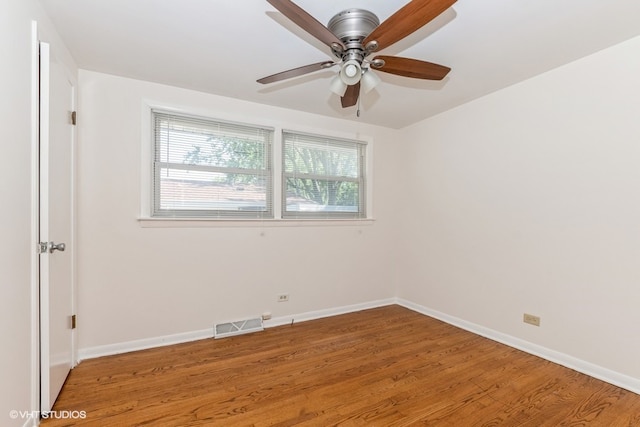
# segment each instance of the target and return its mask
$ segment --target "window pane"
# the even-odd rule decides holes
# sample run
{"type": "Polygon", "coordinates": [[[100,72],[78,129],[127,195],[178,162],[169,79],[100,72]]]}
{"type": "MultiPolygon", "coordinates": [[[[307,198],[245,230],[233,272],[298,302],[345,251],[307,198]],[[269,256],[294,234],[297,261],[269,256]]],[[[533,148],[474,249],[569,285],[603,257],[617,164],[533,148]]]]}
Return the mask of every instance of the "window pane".
{"type": "Polygon", "coordinates": [[[255,211],[263,212],[267,211],[266,192],[266,181],[265,177],[254,175],[195,171],[161,168],[159,172],[159,190],[160,210],[199,211],[213,210],[218,211],[255,211]]]}
{"type": "Polygon", "coordinates": [[[286,178],[286,211],[291,212],[344,212],[355,213],[359,212],[359,188],[358,183],[354,182],[337,181],[316,179],[286,178]]]}
{"type": "Polygon", "coordinates": [[[291,173],[296,172],[303,174],[322,175],[356,178],[358,177],[358,148],[353,146],[349,147],[335,146],[324,144],[309,144],[291,143],[286,145],[285,150],[285,172],[291,173]]]}
{"type": "Polygon", "coordinates": [[[365,179],[363,162],[366,145],[360,141],[344,140],[322,136],[283,131],[283,209],[285,217],[313,217],[320,218],[339,217],[360,218],[366,216],[364,199],[365,179]]]}
{"type": "Polygon", "coordinates": [[[266,169],[264,130],[256,129],[254,135],[246,135],[236,132],[203,126],[187,125],[181,122],[173,120],[160,120],[156,130],[157,152],[157,160],[162,162],[171,163],[254,169],[266,169]]]}
{"type": "Polygon", "coordinates": [[[154,151],[153,204],[155,216],[176,217],[268,217],[272,215],[270,155],[273,130],[254,126],[220,121],[204,118],[154,111],[154,151]]]}

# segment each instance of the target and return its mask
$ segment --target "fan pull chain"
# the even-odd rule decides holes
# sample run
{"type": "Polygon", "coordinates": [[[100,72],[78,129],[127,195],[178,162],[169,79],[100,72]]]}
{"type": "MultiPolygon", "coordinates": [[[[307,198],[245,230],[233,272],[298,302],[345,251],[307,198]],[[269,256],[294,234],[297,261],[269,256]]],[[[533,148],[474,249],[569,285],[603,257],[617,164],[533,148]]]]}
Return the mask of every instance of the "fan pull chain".
{"type": "Polygon", "coordinates": [[[358,101],[357,112],[356,112],[358,119],[360,116],[360,108],[361,96],[358,96],[358,101]]]}

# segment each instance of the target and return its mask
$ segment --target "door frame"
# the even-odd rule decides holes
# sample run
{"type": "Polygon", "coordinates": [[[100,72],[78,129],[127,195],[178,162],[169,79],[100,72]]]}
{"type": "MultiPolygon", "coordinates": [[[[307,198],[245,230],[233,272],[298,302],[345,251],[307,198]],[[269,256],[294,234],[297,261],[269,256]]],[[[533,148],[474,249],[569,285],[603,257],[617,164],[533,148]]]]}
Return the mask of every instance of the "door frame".
{"type": "MultiPolygon", "coordinates": [[[[30,299],[31,317],[31,377],[30,381],[31,401],[31,407],[33,411],[41,411],[41,363],[40,354],[41,350],[40,339],[40,254],[40,160],[40,43],[45,41],[39,31],[37,21],[33,20],[31,26],[31,139],[31,240],[32,244],[31,261],[30,299]]],[[[72,296],[71,307],[76,314],[76,277],[77,265],[76,260],[77,254],[75,250],[76,238],[76,159],[77,131],[74,126],[72,130],[71,170],[71,233],[68,246],[72,250],[71,261],[71,278],[72,296]]],[[[78,364],[77,330],[73,329],[71,334],[72,368],[78,364]]],[[[69,79],[72,83],[72,102],[74,111],[77,104],[77,80],[68,74],[69,79]]],[[[38,425],[39,419],[31,419],[34,426],[38,425]]]]}

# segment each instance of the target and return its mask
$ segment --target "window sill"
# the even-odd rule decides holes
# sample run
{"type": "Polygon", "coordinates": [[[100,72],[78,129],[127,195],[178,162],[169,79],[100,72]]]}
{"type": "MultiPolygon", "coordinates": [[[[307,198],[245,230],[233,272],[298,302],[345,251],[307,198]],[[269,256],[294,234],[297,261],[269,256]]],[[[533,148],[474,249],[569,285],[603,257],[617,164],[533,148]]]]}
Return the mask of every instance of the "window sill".
{"type": "Polygon", "coordinates": [[[312,227],[335,226],[355,226],[372,225],[375,220],[370,218],[360,219],[319,219],[315,218],[311,219],[221,219],[199,218],[159,218],[142,217],[138,218],[139,225],[143,228],[203,228],[226,227],[312,227]]]}

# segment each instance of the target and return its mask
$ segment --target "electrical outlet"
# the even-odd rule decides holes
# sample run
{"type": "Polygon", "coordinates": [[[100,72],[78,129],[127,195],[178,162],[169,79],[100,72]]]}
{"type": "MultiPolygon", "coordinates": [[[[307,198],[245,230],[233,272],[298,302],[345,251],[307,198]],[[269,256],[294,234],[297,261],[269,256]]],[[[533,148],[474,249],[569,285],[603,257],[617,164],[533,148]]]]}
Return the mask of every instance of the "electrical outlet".
{"type": "Polygon", "coordinates": [[[289,294],[283,293],[285,294],[279,294],[277,297],[277,301],[280,302],[285,302],[289,301],[289,294]]]}
{"type": "Polygon", "coordinates": [[[540,327],[540,317],[525,313],[523,316],[523,322],[529,324],[540,327]]]}

